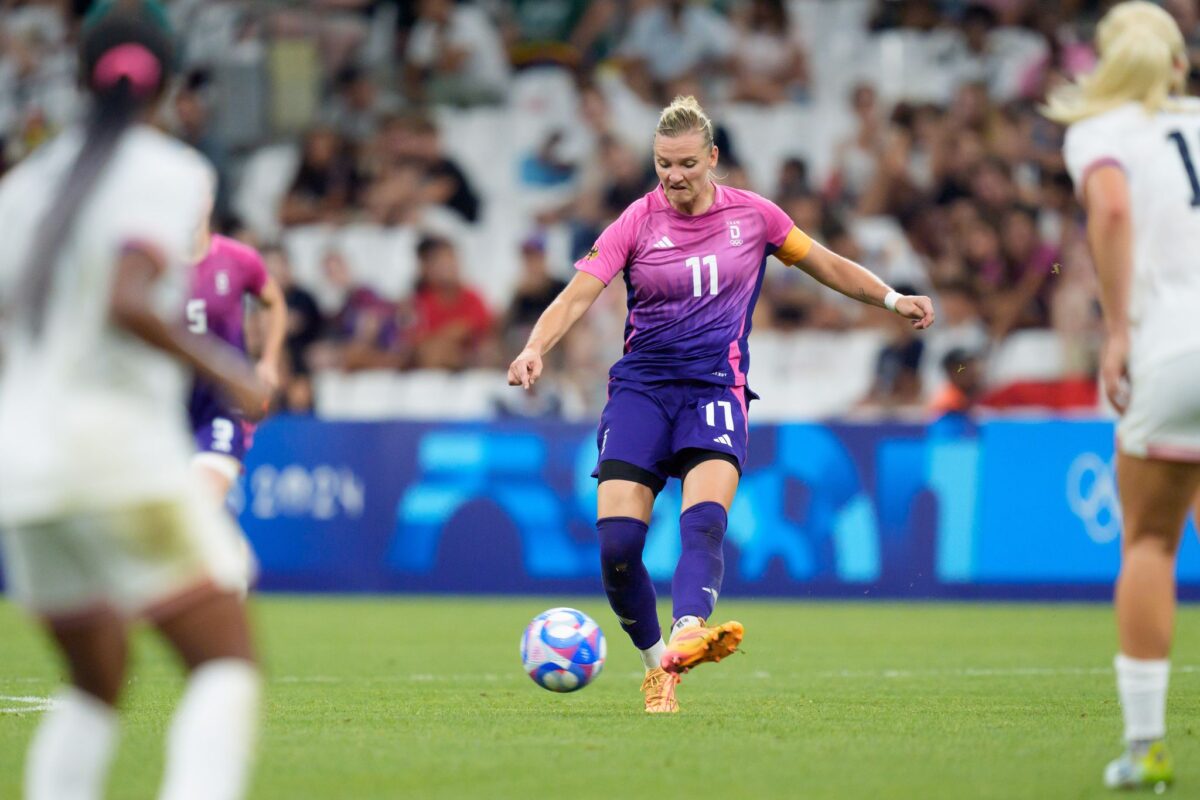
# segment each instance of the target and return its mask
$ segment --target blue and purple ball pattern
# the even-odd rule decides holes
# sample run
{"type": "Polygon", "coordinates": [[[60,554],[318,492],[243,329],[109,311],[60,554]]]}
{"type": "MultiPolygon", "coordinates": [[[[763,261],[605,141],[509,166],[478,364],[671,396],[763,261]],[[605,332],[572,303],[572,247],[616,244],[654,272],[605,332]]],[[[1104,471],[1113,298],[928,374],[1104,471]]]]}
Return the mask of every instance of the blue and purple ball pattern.
{"type": "Polygon", "coordinates": [[[561,607],[547,610],[533,619],[527,627],[521,640],[521,653],[524,669],[539,686],[555,692],[572,692],[584,687],[600,673],[606,657],[606,640],[599,626],[587,615],[575,609],[561,607]]]}

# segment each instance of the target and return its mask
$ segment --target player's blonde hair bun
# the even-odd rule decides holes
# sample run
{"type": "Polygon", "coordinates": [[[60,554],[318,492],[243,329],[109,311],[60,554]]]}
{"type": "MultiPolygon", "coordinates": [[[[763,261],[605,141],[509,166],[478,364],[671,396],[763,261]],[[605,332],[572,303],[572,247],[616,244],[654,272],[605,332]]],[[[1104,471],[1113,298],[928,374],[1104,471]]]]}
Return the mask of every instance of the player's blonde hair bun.
{"type": "Polygon", "coordinates": [[[673,137],[692,132],[700,132],[703,136],[706,148],[713,145],[713,124],[693,95],[675,97],[671,104],[664,108],[660,115],[656,133],[662,136],[673,137]]]}
{"type": "Polygon", "coordinates": [[[1043,111],[1046,116],[1066,125],[1107,111],[1129,102],[1140,102],[1149,113],[1163,108],[1171,95],[1184,93],[1185,76],[1175,65],[1180,62],[1187,63],[1184,39],[1174,19],[1162,8],[1145,0],[1132,0],[1113,7],[1102,19],[1097,28],[1096,42],[1100,58],[1095,70],[1075,83],[1060,87],[1051,94],[1043,111]]]}

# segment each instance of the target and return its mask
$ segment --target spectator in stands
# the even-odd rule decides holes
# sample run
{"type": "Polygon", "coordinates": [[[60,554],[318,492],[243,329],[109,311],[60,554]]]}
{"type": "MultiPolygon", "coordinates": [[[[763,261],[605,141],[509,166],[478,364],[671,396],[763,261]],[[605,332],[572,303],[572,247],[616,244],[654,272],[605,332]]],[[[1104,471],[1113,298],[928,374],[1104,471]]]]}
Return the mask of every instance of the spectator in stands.
{"type": "Polygon", "coordinates": [[[418,244],[419,276],[412,300],[412,321],[408,334],[412,344],[414,366],[421,368],[435,368],[456,370],[485,363],[494,355],[494,343],[490,341],[493,320],[485,302],[479,294],[463,283],[454,246],[446,239],[428,237],[418,244]]]}
{"type": "Polygon", "coordinates": [[[596,63],[614,46],[611,35],[620,7],[618,0],[511,0],[504,6],[507,13],[503,21],[503,29],[512,63],[518,69],[537,66],[552,65],[574,69],[596,63]]]}
{"type": "Polygon", "coordinates": [[[316,301],[310,292],[295,282],[293,273],[284,250],[276,245],[260,249],[270,275],[277,281],[283,291],[288,310],[287,336],[285,342],[285,356],[281,371],[281,405],[285,410],[295,413],[307,413],[312,407],[311,370],[308,350],[317,342],[323,331],[324,321],[316,301]]]}
{"type": "Polygon", "coordinates": [[[550,274],[546,254],[546,243],[543,236],[535,235],[526,239],[521,245],[522,269],[509,307],[503,321],[504,334],[519,346],[524,343],[530,330],[541,314],[566,286],[565,282],[550,274]]]}
{"type": "MultiPolygon", "coordinates": [[[[873,382],[868,394],[859,404],[860,409],[875,411],[892,411],[913,407],[920,401],[922,393],[921,366],[925,344],[908,321],[896,314],[886,314],[883,318],[889,338],[877,355],[873,382]]],[[[895,291],[905,294],[914,294],[918,291],[913,286],[897,286],[895,291]]]]}
{"type": "Polygon", "coordinates": [[[834,168],[825,192],[836,201],[853,206],[870,185],[878,168],[884,144],[884,120],[878,105],[878,97],[874,86],[868,83],[859,83],[852,89],[851,104],[856,123],[855,132],[837,145],[834,154],[834,168]]]}
{"type": "Polygon", "coordinates": [[[388,114],[397,110],[396,102],[383,94],[368,72],[358,65],[351,64],[342,68],[334,78],[334,96],[330,98],[324,118],[327,125],[335,130],[348,142],[361,146],[370,140],[376,133],[388,114]]]}
{"type": "Polygon", "coordinates": [[[359,194],[359,178],[352,153],[342,138],[330,128],[316,128],[308,133],[303,143],[301,161],[296,175],[282,205],[281,218],[284,225],[294,225],[344,221],[351,212],[359,194]]]}
{"type": "Polygon", "coordinates": [[[991,333],[994,338],[1001,338],[1013,329],[1029,327],[1048,327],[1050,323],[1050,309],[1053,284],[1050,279],[1057,268],[1061,273],[1059,249],[1042,241],[1038,237],[1036,211],[1025,206],[1012,206],[1003,219],[1001,257],[998,263],[993,262],[980,278],[989,295],[991,333]]]}
{"type": "Polygon", "coordinates": [[[395,196],[402,199],[394,202],[440,205],[453,210],[466,222],[477,222],[480,215],[480,200],[469,180],[458,164],[444,153],[436,123],[426,115],[414,113],[389,119],[385,124],[376,143],[377,180],[399,180],[401,188],[395,196]],[[402,187],[411,187],[412,192],[404,191],[402,187]]]}
{"type": "Polygon", "coordinates": [[[979,205],[983,213],[993,216],[1003,215],[1009,207],[1018,201],[1017,192],[1010,167],[998,155],[990,155],[975,167],[971,174],[970,183],[972,197],[979,205]]]}
{"type": "Polygon", "coordinates": [[[965,267],[964,275],[973,283],[981,297],[986,297],[989,289],[994,288],[992,281],[1005,274],[999,231],[995,224],[979,215],[974,204],[963,203],[957,207],[965,213],[961,214],[965,218],[970,211],[975,214],[962,222],[960,247],[965,267]]]}
{"type": "Polygon", "coordinates": [[[324,256],[322,266],[327,282],[342,293],[342,305],[328,325],[328,336],[310,350],[310,360],[315,368],[351,371],[369,369],[399,369],[407,365],[409,359],[401,329],[398,305],[379,295],[375,290],[356,281],[343,254],[332,248],[324,256]]]}
{"type": "Polygon", "coordinates": [[[947,112],[947,119],[953,129],[962,131],[969,130],[983,134],[987,128],[988,118],[992,110],[986,83],[977,81],[967,81],[957,86],[947,112]]]}
{"type": "Polygon", "coordinates": [[[174,111],[177,136],[204,155],[216,171],[218,182],[213,214],[219,226],[229,218],[230,166],[229,155],[225,147],[212,130],[210,104],[206,93],[209,83],[208,73],[200,71],[189,74],[174,97],[174,111]]]}
{"type": "MultiPolygon", "coordinates": [[[[1067,11],[1060,7],[1043,7],[1038,10],[1035,16],[1034,29],[1044,40],[1044,55],[1030,63],[1020,77],[1020,96],[1027,99],[1044,100],[1050,88],[1059,82],[1092,72],[1096,62],[1096,55],[1089,42],[1074,28],[1068,24],[1067,11]]],[[[1183,0],[1175,5],[1195,7],[1195,0],[1183,0]]],[[[1163,5],[1169,10],[1173,4],[1171,0],[1163,5]]]]}
{"type": "Polygon", "coordinates": [[[946,414],[966,414],[974,408],[983,393],[984,387],[983,372],[979,357],[971,351],[959,347],[949,351],[941,360],[940,365],[945,381],[931,401],[928,407],[930,412],[938,416],[946,414]]]}
{"type": "Polygon", "coordinates": [[[628,32],[617,53],[624,63],[627,82],[645,101],[658,105],[676,93],[675,82],[698,75],[705,79],[714,75],[727,74],[734,43],[728,20],[709,8],[686,0],[651,0],[635,13],[628,32]]]}
{"type": "Polygon", "coordinates": [[[898,28],[908,28],[927,32],[932,30],[939,24],[939,13],[933,0],[906,0],[899,2],[892,0],[876,0],[875,8],[868,22],[868,30],[876,32],[898,28]]]}
{"type": "Polygon", "coordinates": [[[600,218],[605,225],[618,217],[626,207],[646,193],[653,184],[655,179],[651,168],[647,163],[614,137],[604,135],[599,142],[599,158],[605,183],[600,187],[600,218]]]}
{"type": "Polygon", "coordinates": [[[510,65],[499,33],[484,11],[472,3],[457,4],[452,0],[418,0],[418,16],[407,41],[406,77],[409,96],[419,101],[466,106],[497,103],[504,99],[509,79],[510,65]]]}
{"type": "Polygon", "coordinates": [[[892,117],[885,129],[876,158],[874,170],[869,183],[858,195],[856,209],[861,216],[874,216],[882,214],[897,216],[910,210],[921,201],[921,192],[913,178],[913,167],[918,158],[914,151],[915,144],[914,129],[915,125],[913,109],[906,104],[899,104],[894,110],[892,117]]]}
{"type": "MultiPolygon", "coordinates": [[[[787,198],[809,194],[812,190],[809,168],[807,161],[800,157],[794,156],[785,159],[780,167],[777,191],[779,198],[787,198]]],[[[809,230],[807,227],[801,230],[809,230]]]]}
{"type": "Polygon", "coordinates": [[[0,35],[0,138],[8,159],[15,161],[23,157],[65,125],[75,116],[78,99],[76,88],[77,77],[74,51],[66,39],[66,30],[59,10],[50,4],[24,4],[5,10],[0,35]]]}
{"type": "Polygon", "coordinates": [[[958,279],[939,286],[937,290],[937,303],[940,316],[937,336],[928,338],[931,348],[943,352],[955,349],[962,349],[973,352],[983,352],[989,344],[988,332],[983,322],[980,308],[981,300],[975,285],[966,280],[958,279]]]}
{"type": "Polygon", "coordinates": [[[987,4],[977,2],[968,6],[961,20],[962,46],[949,68],[955,72],[958,81],[984,81],[987,93],[998,102],[1005,102],[1018,96],[1023,75],[1045,57],[1045,43],[1041,36],[1031,31],[1009,26],[1000,27],[997,12],[987,4]]]}
{"type": "Polygon", "coordinates": [[[806,102],[809,94],[809,78],[806,52],[797,27],[791,22],[784,0],[742,0],[735,13],[737,31],[732,53],[733,75],[732,100],[770,105],[786,102],[806,102]]]}
{"type": "Polygon", "coordinates": [[[987,154],[986,145],[981,134],[969,128],[962,128],[947,117],[943,123],[945,134],[945,146],[939,152],[933,163],[934,187],[932,198],[937,205],[947,205],[971,196],[971,175],[987,154]]]}

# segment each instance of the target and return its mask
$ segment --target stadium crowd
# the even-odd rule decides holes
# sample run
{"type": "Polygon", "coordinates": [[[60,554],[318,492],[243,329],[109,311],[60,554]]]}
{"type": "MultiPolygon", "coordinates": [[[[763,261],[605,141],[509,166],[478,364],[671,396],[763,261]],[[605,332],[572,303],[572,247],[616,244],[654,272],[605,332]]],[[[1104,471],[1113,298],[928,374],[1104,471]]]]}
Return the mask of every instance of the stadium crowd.
{"type": "MultiPolygon", "coordinates": [[[[818,291],[806,274],[770,264],[755,314],[751,381],[768,416],[914,414],[1021,406],[1094,409],[1099,312],[1081,216],[1061,159],[1061,130],[1037,113],[1048,88],[1092,66],[1091,27],[1110,3],[1079,0],[695,0],[325,0],[281,4],[234,0],[176,0],[167,5],[183,38],[184,79],[165,106],[161,123],[210,158],[220,175],[217,227],[257,245],[286,292],[291,314],[288,377],[280,408],[348,416],[475,414],[593,417],[604,399],[605,371],[621,350],[625,289],[611,286],[594,311],[551,356],[546,387],[530,395],[504,390],[500,372],[603,227],[655,183],[649,145],[658,108],[678,92],[698,96],[717,120],[722,180],[770,196],[806,231],[901,289],[933,295],[940,314],[936,329],[918,337],[900,318],[818,291]]],[[[84,0],[0,0],[0,171],[27,155],[78,111],[73,42],[84,0]]],[[[1180,24],[1200,65],[1200,18],[1196,0],[1163,2],[1180,24]]]]}

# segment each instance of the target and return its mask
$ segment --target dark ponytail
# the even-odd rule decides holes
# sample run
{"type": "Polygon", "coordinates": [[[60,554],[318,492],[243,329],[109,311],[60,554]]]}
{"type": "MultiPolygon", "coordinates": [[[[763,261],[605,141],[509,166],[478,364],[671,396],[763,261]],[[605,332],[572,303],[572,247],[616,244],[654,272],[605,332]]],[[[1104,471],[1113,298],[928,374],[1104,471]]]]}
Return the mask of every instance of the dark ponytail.
{"type": "Polygon", "coordinates": [[[42,329],[58,256],[80,210],[112,158],[124,134],[143,110],[157,102],[164,90],[172,60],[171,40],[162,16],[150,3],[110,4],[100,8],[86,19],[80,47],[81,80],[93,97],[83,134],[83,143],[46,214],[38,224],[16,299],[35,335],[42,329]]]}

